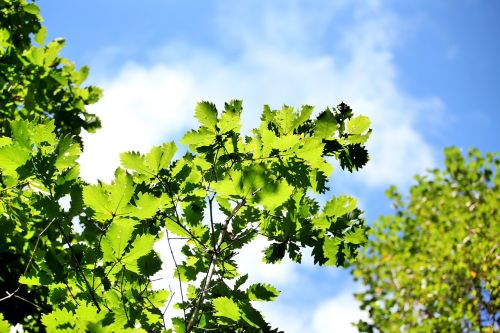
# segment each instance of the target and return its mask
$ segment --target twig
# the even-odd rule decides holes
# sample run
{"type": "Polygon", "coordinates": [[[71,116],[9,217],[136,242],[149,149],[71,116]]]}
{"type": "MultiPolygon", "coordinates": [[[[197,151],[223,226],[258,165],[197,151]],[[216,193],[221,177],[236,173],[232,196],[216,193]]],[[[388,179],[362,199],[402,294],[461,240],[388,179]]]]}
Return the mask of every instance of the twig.
{"type": "MultiPolygon", "coordinates": [[[[208,287],[211,283],[217,262],[219,250],[224,240],[224,236],[226,235],[228,226],[231,221],[242,207],[246,204],[246,198],[244,198],[233,210],[230,216],[228,216],[221,226],[221,231],[218,238],[216,245],[212,253],[210,265],[197,303],[196,304],[192,315],[186,329],[186,333],[190,333],[194,326],[197,321],[199,312],[203,304],[208,287]]],[[[251,194],[253,195],[261,189],[258,189],[251,194]]]]}

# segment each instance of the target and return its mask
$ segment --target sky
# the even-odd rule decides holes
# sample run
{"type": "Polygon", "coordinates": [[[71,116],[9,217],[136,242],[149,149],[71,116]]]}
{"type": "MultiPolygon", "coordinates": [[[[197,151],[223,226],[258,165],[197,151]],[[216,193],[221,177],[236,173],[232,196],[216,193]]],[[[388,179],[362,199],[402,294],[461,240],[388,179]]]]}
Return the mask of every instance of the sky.
{"type": "MultiPolygon", "coordinates": [[[[85,136],[85,151],[81,159],[83,177],[90,181],[111,179],[121,151],[134,150],[147,151],[150,146],[177,139],[196,124],[193,117],[195,103],[200,100],[214,101],[218,106],[231,99],[242,99],[244,107],[243,123],[246,131],[256,126],[263,104],[278,108],[285,104],[298,107],[303,104],[315,105],[317,112],[344,101],[358,114],[368,115],[372,121],[373,133],[368,146],[372,160],[361,172],[351,174],[336,168],[330,183],[332,194],[345,193],[356,197],[369,223],[382,214],[390,214],[390,203],[382,194],[389,185],[397,185],[403,193],[411,186],[414,175],[443,164],[443,147],[455,145],[465,150],[474,146],[483,151],[499,151],[500,133],[500,2],[492,0],[458,0],[382,1],[372,0],[262,1],[88,0],[38,0],[50,38],[63,37],[68,41],[62,54],[80,66],[88,64],[92,70],[88,81],[105,89],[103,99],[89,110],[101,116],[103,128],[95,134],[85,136]]],[[[270,323],[288,332],[354,332],[349,323],[367,315],[359,310],[351,292],[362,287],[353,282],[348,270],[315,267],[310,260],[299,266],[288,262],[275,266],[263,265],[254,250],[265,245],[258,239],[255,246],[240,254],[241,270],[250,273],[256,281],[266,281],[274,284],[283,292],[277,301],[262,308],[270,323]]]]}

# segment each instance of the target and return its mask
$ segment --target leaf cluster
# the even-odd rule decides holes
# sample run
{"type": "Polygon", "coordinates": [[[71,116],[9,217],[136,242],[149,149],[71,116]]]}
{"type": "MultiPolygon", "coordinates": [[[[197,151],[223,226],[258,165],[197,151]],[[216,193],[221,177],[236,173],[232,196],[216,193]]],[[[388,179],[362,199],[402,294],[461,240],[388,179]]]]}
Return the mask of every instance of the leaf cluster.
{"type": "Polygon", "coordinates": [[[498,170],[500,163],[498,156],[490,153],[483,155],[477,150],[471,148],[467,157],[463,156],[458,148],[446,148],[445,153],[445,170],[434,169],[428,175],[416,177],[416,184],[411,187],[408,199],[404,200],[393,186],[387,193],[394,203],[395,214],[380,218],[370,231],[370,240],[355,266],[353,274],[368,288],[357,296],[362,303],[362,308],[368,310],[372,322],[358,322],[358,328],[364,332],[393,332],[402,330],[409,332],[492,332],[500,328],[500,303],[499,299],[500,253],[498,242],[500,235],[500,213],[498,204],[500,200],[500,174],[498,170]]]}

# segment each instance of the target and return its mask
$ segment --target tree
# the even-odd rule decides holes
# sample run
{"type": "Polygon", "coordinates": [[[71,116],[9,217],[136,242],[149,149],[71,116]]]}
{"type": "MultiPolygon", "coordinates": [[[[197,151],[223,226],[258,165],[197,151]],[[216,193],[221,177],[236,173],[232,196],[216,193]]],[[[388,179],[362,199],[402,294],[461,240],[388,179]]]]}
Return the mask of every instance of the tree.
{"type": "Polygon", "coordinates": [[[397,211],[392,215],[381,217],[369,232],[371,237],[359,260],[355,263],[354,276],[362,281],[367,290],[356,295],[362,303],[362,309],[367,309],[372,321],[358,323],[358,328],[364,332],[492,332],[500,329],[500,288],[499,284],[500,268],[500,252],[499,248],[500,230],[500,174],[498,170],[500,163],[497,155],[489,154],[482,156],[475,148],[469,151],[468,158],[464,158],[458,148],[447,148],[445,152],[446,159],[444,171],[434,170],[429,176],[416,176],[417,184],[411,187],[408,201],[404,201],[393,186],[387,193],[397,211]]]}
{"type": "MultiPolygon", "coordinates": [[[[13,121],[22,119],[37,122],[53,120],[52,129],[68,144],[72,139],[81,142],[80,130],[92,131],[100,126],[99,119],[85,110],[85,106],[96,102],[101,94],[101,90],[93,86],[81,87],[89,72],[87,67],[76,70],[75,65],[68,60],[58,55],[64,45],[64,40],[58,39],[45,44],[46,29],[42,26],[38,7],[34,4],[19,0],[0,0],[0,136],[2,136],[0,161],[2,168],[0,179],[2,185],[0,207],[0,261],[2,265],[0,272],[0,299],[6,296],[6,292],[16,290],[16,299],[27,297],[28,290],[24,287],[18,288],[18,279],[23,273],[31,257],[35,240],[44,243],[46,238],[36,239],[33,234],[38,230],[31,228],[31,224],[38,225],[40,216],[16,226],[9,214],[20,214],[30,207],[22,200],[26,192],[20,192],[16,202],[11,201],[13,194],[8,188],[12,186],[21,186],[27,185],[29,168],[25,168],[23,178],[26,182],[17,182],[9,179],[7,168],[20,166],[27,160],[28,149],[26,139],[19,131],[24,131],[23,127],[13,126],[13,121]],[[25,141],[22,145],[26,146],[26,151],[13,157],[9,157],[8,138],[13,136],[25,141]]],[[[40,318],[40,311],[35,307],[11,300],[0,302],[0,313],[4,313],[12,322],[21,322],[30,315],[35,322],[40,318]]],[[[35,303],[44,302],[45,295],[33,286],[29,291],[29,299],[35,303]]],[[[63,247],[57,248],[56,243],[51,243],[52,255],[63,251],[63,247]]],[[[61,192],[61,197],[73,190],[68,188],[61,192]]]]}
{"type": "Polygon", "coordinates": [[[30,331],[65,332],[70,331],[93,332],[202,332],[213,330],[220,332],[273,332],[253,303],[257,301],[273,301],[280,292],[266,283],[247,284],[247,275],[240,276],[234,259],[238,251],[258,235],[271,241],[262,258],[272,264],[287,256],[300,263],[303,248],[311,247],[315,263],[322,265],[346,265],[357,255],[358,247],[366,241],[364,221],[353,197],[345,195],[331,198],[322,206],[315,199],[312,193],[325,193],[332,167],[325,157],[334,156],[346,170],[356,171],[368,161],[368,154],[364,146],[371,132],[369,118],[355,115],[345,103],[312,117],[313,107],[307,106],[297,109],[286,106],[276,111],[264,106],[260,126],[244,137],[240,132],[241,101],[229,101],[221,112],[210,102],[199,102],[194,113],[201,126],[184,134],[181,143],[187,146],[187,152],[176,159],[177,146],[173,141],[154,147],[148,153],[128,152],[121,154],[121,163],[111,183],[87,184],[79,178],[77,159],[82,151],[80,130],[94,130],[100,122],[83,107],[97,99],[99,90],[92,87],[80,88],[88,70],[75,71],[68,61],[57,57],[60,41],[37,47],[31,45],[32,38],[41,45],[46,30],[41,27],[38,6],[23,0],[1,0],[1,23],[2,89],[6,92],[0,105],[3,126],[0,141],[0,253],[2,260],[0,308],[0,329],[20,321],[30,331]],[[152,247],[161,237],[183,242],[182,255],[170,250],[181,301],[174,305],[183,313],[167,324],[164,314],[170,309],[174,290],[153,290],[151,277],[160,271],[162,260],[152,247]],[[225,218],[216,220],[216,209],[225,218]]]}

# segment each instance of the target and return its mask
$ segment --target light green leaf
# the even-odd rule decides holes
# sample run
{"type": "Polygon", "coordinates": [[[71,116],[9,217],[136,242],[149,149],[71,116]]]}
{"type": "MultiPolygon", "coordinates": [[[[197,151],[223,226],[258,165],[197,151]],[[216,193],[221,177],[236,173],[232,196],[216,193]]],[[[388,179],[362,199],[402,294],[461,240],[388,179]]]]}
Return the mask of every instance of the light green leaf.
{"type": "Polygon", "coordinates": [[[118,260],[123,256],[126,247],[131,239],[134,228],[137,223],[136,221],[123,219],[119,219],[112,222],[107,231],[101,243],[101,248],[103,252],[103,260],[110,262],[118,260]]]}
{"type": "Polygon", "coordinates": [[[12,331],[10,329],[11,326],[9,322],[4,319],[4,317],[3,313],[0,313],[0,332],[8,332],[12,331]]]}
{"type": "Polygon", "coordinates": [[[231,299],[227,297],[220,297],[213,300],[212,304],[214,307],[215,311],[214,315],[218,317],[223,317],[228,318],[234,321],[238,321],[241,317],[240,309],[237,304],[231,299]]]}
{"type": "Polygon", "coordinates": [[[152,251],[155,240],[155,236],[148,234],[144,235],[141,235],[135,238],[131,246],[131,250],[125,254],[122,260],[128,270],[133,271],[131,272],[139,273],[139,269],[137,261],[139,258],[146,255],[152,251]]]}
{"type": "Polygon", "coordinates": [[[181,237],[186,237],[190,238],[191,236],[189,232],[188,232],[176,222],[168,218],[166,218],[165,221],[165,227],[168,231],[173,233],[181,237]]]}
{"type": "Polygon", "coordinates": [[[48,333],[66,332],[70,331],[75,328],[75,321],[74,314],[66,309],[62,308],[63,309],[54,309],[51,313],[42,315],[42,324],[45,326],[48,333]]]}
{"type": "Polygon", "coordinates": [[[225,133],[231,131],[236,131],[240,130],[241,126],[240,116],[241,114],[241,101],[231,101],[231,103],[226,105],[225,111],[223,112],[219,121],[217,125],[219,129],[220,133],[225,133]]]}
{"type": "Polygon", "coordinates": [[[80,155],[80,146],[72,141],[72,139],[68,136],[63,136],[60,140],[57,147],[57,154],[58,152],[57,158],[55,162],[55,167],[61,171],[67,168],[75,165],[76,161],[80,155]]]}
{"type": "Polygon", "coordinates": [[[47,30],[45,27],[41,27],[40,29],[34,36],[35,41],[41,46],[43,46],[46,38],[47,30]]]}
{"type": "Polygon", "coordinates": [[[316,137],[327,139],[331,138],[337,130],[337,124],[334,116],[330,109],[327,109],[320,114],[319,114],[316,120],[315,126],[315,130],[314,132],[316,137]]]}
{"type": "Polygon", "coordinates": [[[204,146],[208,146],[214,143],[215,139],[215,134],[204,127],[203,127],[196,131],[193,130],[188,132],[182,137],[181,142],[183,144],[195,148],[204,146]]]}
{"type": "Polygon", "coordinates": [[[214,129],[217,122],[217,110],[214,104],[206,101],[198,103],[195,110],[195,116],[198,121],[204,126],[210,129],[214,129]]]}
{"type": "Polygon", "coordinates": [[[24,4],[23,9],[24,11],[31,14],[38,15],[40,10],[38,6],[32,3],[29,3],[25,5],[24,4]]]}
{"type": "Polygon", "coordinates": [[[163,198],[158,198],[148,193],[140,193],[137,200],[135,202],[135,209],[131,210],[130,215],[136,217],[140,219],[145,219],[153,217],[156,213],[163,203],[163,198]]]}
{"type": "Polygon", "coordinates": [[[339,245],[340,245],[342,241],[338,238],[325,238],[323,246],[323,250],[324,256],[327,260],[325,264],[326,265],[330,266],[338,264],[337,263],[337,254],[339,250],[339,245]]]}
{"type": "Polygon", "coordinates": [[[350,231],[345,234],[344,239],[347,242],[353,244],[364,244],[367,240],[366,232],[364,228],[356,228],[352,231],[350,231]]]}
{"type": "Polygon", "coordinates": [[[356,199],[347,195],[342,195],[337,197],[333,197],[331,200],[326,203],[323,210],[326,215],[330,216],[339,217],[350,212],[355,208],[357,203],[356,199]]]}
{"type": "Polygon", "coordinates": [[[30,157],[30,152],[16,145],[5,146],[0,148],[0,168],[4,174],[12,175],[16,175],[16,169],[23,165],[28,161],[30,157]]]}
{"type": "Polygon", "coordinates": [[[41,285],[40,280],[38,276],[32,276],[28,277],[24,275],[22,275],[19,279],[19,283],[22,284],[29,286],[36,286],[41,285]]]}
{"type": "Polygon", "coordinates": [[[146,156],[146,165],[152,170],[154,174],[157,174],[159,170],[166,169],[169,165],[174,155],[177,150],[177,148],[174,142],[164,143],[162,146],[154,146],[146,156]]]}
{"type": "Polygon", "coordinates": [[[290,185],[284,180],[283,180],[274,184],[269,184],[260,192],[259,192],[261,200],[260,202],[266,210],[274,211],[278,207],[288,200],[293,192],[294,187],[290,185]]]}
{"type": "Polygon", "coordinates": [[[370,120],[369,118],[365,116],[360,115],[358,116],[350,119],[347,124],[347,128],[349,133],[352,134],[361,134],[368,130],[370,126],[370,120]]]}
{"type": "Polygon", "coordinates": [[[142,174],[152,175],[154,174],[150,168],[145,165],[145,157],[138,152],[126,152],[120,154],[120,160],[123,167],[127,169],[135,171],[142,174]]]}

